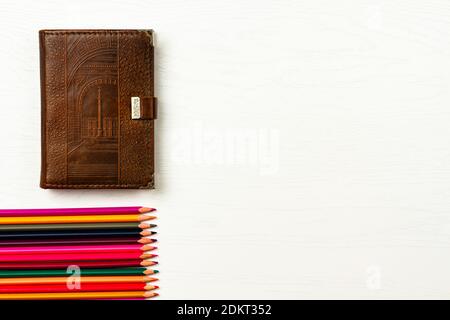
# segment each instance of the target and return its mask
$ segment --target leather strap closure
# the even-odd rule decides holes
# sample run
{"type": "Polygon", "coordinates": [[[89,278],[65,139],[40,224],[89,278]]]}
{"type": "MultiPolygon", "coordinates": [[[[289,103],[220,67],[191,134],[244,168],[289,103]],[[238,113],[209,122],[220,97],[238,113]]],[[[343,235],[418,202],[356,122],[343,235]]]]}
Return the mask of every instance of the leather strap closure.
{"type": "Polygon", "coordinates": [[[157,118],[157,101],[156,97],[142,96],[144,97],[131,97],[131,106],[132,110],[131,112],[133,120],[153,120],[157,118]]]}
{"type": "Polygon", "coordinates": [[[157,101],[156,97],[142,97],[141,100],[141,119],[148,120],[153,120],[157,118],[157,101]]]}

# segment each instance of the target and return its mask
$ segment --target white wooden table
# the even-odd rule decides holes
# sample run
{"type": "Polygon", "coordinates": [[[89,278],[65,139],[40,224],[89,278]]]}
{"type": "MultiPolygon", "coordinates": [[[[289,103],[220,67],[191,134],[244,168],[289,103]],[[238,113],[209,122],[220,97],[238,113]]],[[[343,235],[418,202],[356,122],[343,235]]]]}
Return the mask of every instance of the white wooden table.
{"type": "Polygon", "coordinates": [[[450,3],[444,0],[250,1],[58,1],[1,1],[0,6],[0,151],[0,207],[54,207],[124,205],[145,205],[159,208],[160,299],[228,298],[265,299],[356,298],[450,298],[450,3]],[[157,189],[153,191],[45,191],[38,188],[40,165],[40,111],[38,30],[43,28],[153,28],[157,34],[156,64],[157,88],[160,111],[157,123],[157,189]]]}

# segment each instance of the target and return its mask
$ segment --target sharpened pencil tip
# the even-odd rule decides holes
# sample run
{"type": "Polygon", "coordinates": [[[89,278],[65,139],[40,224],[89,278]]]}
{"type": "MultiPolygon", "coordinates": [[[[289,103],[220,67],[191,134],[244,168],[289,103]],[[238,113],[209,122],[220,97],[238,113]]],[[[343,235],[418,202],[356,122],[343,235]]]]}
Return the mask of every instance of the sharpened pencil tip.
{"type": "Polygon", "coordinates": [[[145,245],[141,247],[141,251],[151,251],[157,249],[157,247],[146,245],[145,245]]]}
{"type": "Polygon", "coordinates": [[[155,274],[160,272],[157,270],[147,269],[149,270],[145,270],[144,273],[146,275],[150,275],[155,274]]]}
{"type": "Polygon", "coordinates": [[[143,207],[142,206],[139,210],[140,213],[146,213],[151,212],[156,210],[155,208],[143,207]]]}
{"type": "Polygon", "coordinates": [[[144,290],[148,291],[152,290],[159,289],[159,286],[151,285],[146,285],[144,288],[144,290]]]}
{"type": "Polygon", "coordinates": [[[140,235],[146,237],[146,236],[150,236],[158,233],[156,231],[144,230],[140,232],[140,235]]]}
{"type": "Polygon", "coordinates": [[[154,216],[140,215],[142,216],[138,216],[138,221],[142,222],[143,221],[153,220],[157,218],[154,216]]]}
{"type": "Polygon", "coordinates": [[[141,266],[146,267],[154,266],[155,265],[159,263],[156,261],[142,261],[140,264],[141,266]]]}
{"type": "Polygon", "coordinates": [[[154,282],[158,280],[159,279],[147,276],[144,276],[143,279],[144,282],[154,282]]]}
{"type": "Polygon", "coordinates": [[[146,298],[150,298],[159,296],[159,294],[155,292],[146,292],[145,294],[144,292],[144,297],[146,298]]]}

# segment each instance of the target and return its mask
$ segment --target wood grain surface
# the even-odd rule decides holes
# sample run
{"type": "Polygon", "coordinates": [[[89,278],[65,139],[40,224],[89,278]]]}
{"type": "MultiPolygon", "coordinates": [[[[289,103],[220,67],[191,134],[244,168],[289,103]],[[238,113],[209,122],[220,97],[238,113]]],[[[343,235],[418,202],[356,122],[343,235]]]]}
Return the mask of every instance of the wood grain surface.
{"type": "Polygon", "coordinates": [[[57,1],[1,1],[0,6],[0,119],[0,199],[1,207],[54,207],[126,205],[143,205],[158,207],[161,299],[213,299],[414,298],[450,298],[450,2],[443,0],[246,1],[57,1]],[[157,32],[155,69],[159,114],[156,123],[156,189],[152,191],[39,190],[40,148],[40,111],[38,30],[45,28],[152,28],[157,32]]]}

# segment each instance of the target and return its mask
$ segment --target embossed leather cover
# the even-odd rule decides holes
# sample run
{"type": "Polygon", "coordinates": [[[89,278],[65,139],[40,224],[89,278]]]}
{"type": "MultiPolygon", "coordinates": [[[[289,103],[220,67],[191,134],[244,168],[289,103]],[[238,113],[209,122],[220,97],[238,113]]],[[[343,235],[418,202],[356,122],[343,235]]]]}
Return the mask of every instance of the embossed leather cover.
{"type": "Polygon", "coordinates": [[[42,153],[41,188],[154,188],[154,116],[156,112],[154,103],[153,34],[151,30],[40,30],[41,91],[42,117],[42,153]],[[140,113],[146,115],[138,119],[132,118],[131,97],[138,97],[142,100],[140,113]]]}

